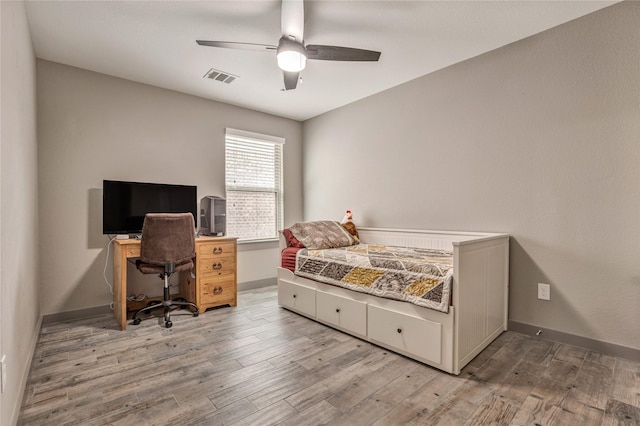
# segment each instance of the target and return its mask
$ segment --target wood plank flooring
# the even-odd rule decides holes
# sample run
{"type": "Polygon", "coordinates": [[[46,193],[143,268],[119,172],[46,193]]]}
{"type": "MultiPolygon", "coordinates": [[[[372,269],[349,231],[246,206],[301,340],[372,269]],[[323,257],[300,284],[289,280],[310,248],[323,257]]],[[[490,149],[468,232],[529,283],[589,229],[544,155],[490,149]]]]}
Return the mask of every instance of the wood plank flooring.
{"type": "Polygon", "coordinates": [[[278,307],[275,286],[239,293],[238,307],[210,310],[195,319],[185,312],[172,315],[174,327],[166,330],[156,317],[120,332],[112,315],[48,324],[41,329],[20,418],[20,425],[317,425],[321,424],[354,425],[640,425],[640,363],[616,358],[507,331],[465,367],[459,376],[450,375],[319,324],[278,307]]]}

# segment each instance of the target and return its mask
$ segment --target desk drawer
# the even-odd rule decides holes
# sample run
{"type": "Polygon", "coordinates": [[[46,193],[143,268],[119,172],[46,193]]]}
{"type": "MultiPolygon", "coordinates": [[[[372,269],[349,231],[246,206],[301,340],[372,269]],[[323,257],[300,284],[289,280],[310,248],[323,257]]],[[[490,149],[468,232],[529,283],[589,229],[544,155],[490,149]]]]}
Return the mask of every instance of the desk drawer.
{"type": "Polygon", "coordinates": [[[201,243],[197,245],[197,259],[208,259],[224,257],[235,256],[235,250],[236,245],[234,241],[221,241],[219,242],[213,241],[211,242],[201,243]]]}
{"type": "Polygon", "coordinates": [[[231,255],[226,255],[222,257],[207,258],[203,259],[198,257],[198,272],[201,276],[210,275],[221,276],[235,273],[235,257],[231,255]]]}
{"type": "Polygon", "coordinates": [[[125,250],[126,250],[126,257],[129,258],[135,258],[140,257],[141,248],[140,244],[132,246],[127,246],[125,250]]]}
{"type": "Polygon", "coordinates": [[[235,279],[235,275],[229,275],[222,278],[205,279],[201,279],[199,283],[200,287],[199,289],[200,297],[199,303],[203,305],[218,305],[231,302],[236,298],[235,279]]]}

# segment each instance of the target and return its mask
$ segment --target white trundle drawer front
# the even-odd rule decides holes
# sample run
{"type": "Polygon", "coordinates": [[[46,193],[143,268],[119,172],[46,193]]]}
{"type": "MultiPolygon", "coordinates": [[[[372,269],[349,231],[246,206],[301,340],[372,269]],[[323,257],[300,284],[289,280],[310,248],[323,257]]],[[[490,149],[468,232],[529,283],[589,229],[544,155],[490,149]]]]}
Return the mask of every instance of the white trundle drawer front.
{"type": "Polygon", "coordinates": [[[411,354],[437,364],[442,364],[442,324],[421,318],[407,315],[383,308],[368,305],[368,335],[370,340],[411,354]]]}
{"type": "Polygon", "coordinates": [[[359,336],[366,337],[367,327],[367,304],[362,302],[321,291],[316,292],[317,312],[317,319],[328,324],[344,329],[351,333],[359,336]]]}
{"type": "Polygon", "coordinates": [[[283,306],[300,313],[308,316],[315,317],[316,313],[316,291],[312,288],[302,286],[282,280],[280,280],[278,284],[278,303],[283,306]]]}

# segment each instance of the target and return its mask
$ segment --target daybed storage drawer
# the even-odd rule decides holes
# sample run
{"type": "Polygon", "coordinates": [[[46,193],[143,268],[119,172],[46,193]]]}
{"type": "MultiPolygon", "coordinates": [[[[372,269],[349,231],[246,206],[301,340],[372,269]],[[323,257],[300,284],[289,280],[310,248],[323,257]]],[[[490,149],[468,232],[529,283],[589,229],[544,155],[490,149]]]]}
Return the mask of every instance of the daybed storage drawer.
{"type": "Polygon", "coordinates": [[[278,303],[282,306],[308,316],[315,317],[316,313],[316,293],[315,289],[294,284],[286,281],[280,280],[278,284],[279,288],[278,295],[278,303]]]}
{"type": "Polygon", "coordinates": [[[317,319],[328,324],[344,329],[351,333],[359,336],[366,337],[367,305],[366,303],[328,293],[321,291],[317,291],[316,295],[317,311],[317,319]]]}
{"type": "Polygon", "coordinates": [[[368,305],[368,335],[370,340],[414,355],[438,364],[442,363],[441,353],[442,347],[442,324],[440,323],[400,313],[380,307],[368,305]]]}

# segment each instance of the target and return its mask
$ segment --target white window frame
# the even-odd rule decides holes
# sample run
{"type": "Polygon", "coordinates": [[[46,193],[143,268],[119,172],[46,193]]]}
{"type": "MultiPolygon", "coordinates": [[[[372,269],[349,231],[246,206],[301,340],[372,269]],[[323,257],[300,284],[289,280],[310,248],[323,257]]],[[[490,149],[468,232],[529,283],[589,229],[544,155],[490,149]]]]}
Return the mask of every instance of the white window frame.
{"type": "Polygon", "coordinates": [[[276,222],[273,236],[266,238],[259,238],[255,236],[249,237],[244,237],[240,236],[239,243],[255,242],[278,241],[278,231],[283,228],[284,218],[284,204],[283,165],[284,147],[285,139],[281,137],[257,133],[230,128],[225,128],[225,188],[227,192],[227,224],[233,213],[233,206],[230,206],[228,192],[232,191],[241,192],[254,192],[258,191],[271,192],[275,193],[276,197],[276,222]],[[228,182],[227,163],[227,154],[228,144],[233,141],[244,143],[255,143],[279,145],[280,153],[280,161],[278,165],[274,163],[274,171],[280,175],[276,177],[275,188],[249,187],[237,187],[232,185],[228,182]]]}

